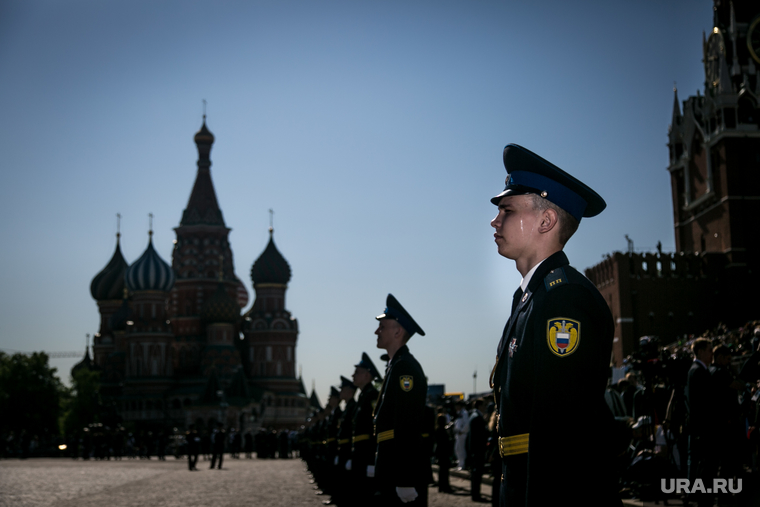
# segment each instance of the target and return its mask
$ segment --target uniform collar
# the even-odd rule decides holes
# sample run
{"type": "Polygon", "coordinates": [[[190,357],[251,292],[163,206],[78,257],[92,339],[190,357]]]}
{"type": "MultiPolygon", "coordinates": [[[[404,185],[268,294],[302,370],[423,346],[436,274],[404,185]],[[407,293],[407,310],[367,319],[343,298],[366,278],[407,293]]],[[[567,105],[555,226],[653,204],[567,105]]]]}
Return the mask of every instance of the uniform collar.
{"type": "Polygon", "coordinates": [[[527,288],[532,277],[536,270],[546,259],[543,259],[529,270],[529,271],[522,280],[520,284],[520,288],[524,293],[527,288]]]}
{"type": "Polygon", "coordinates": [[[409,353],[409,350],[407,345],[406,344],[397,350],[392,359],[388,363],[386,370],[390,369],[391,365],[395,363],[400,357],[409,353]]]}
{"type": "Polygon", "coordinates": [[[542,283],[547,274],[552,270],[570,264],[564,252],[560,250],[548,257],[538,264],[527,285],[527,292],[533,293],[541,282],[542,283]]]}

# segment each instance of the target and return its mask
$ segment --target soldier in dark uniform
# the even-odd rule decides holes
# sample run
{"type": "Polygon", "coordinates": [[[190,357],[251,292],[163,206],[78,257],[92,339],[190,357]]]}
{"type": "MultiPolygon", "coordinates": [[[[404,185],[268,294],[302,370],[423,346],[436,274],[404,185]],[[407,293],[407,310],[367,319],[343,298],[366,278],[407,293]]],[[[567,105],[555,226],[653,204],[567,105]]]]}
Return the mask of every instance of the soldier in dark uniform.
{"type": "Polygon", "coordinates": [[[499,344],[492,379],[499,412],[499,446],[503,464],[501,506],[592,505],[621,505],[616,489],[613,458],[609,449],[614,422],[604,398],[613,338],[613,323],[610,310],[597,288],[570,265],[562,249],[583,217],[594,217],[606,207],[604,200],[585,184],[525,148],[512,144],[505,148],[503,158],[508,175],[505,190],[490,200],[498,207],[498,213],[491,223],[499,254],[515,261],[523,280],[514,296],[511,314],[499,344]]]}
{"type": "Polygon", "coordinates": [[[196,467],[199,455],[200,447],[200,438],[194,424],[191,424],[186,434],[186,445],[188,456],[188,467],[190,471],[197,471],[196,467]]]}
{"type": "Polygon", "coordinates": [[[222,468],[223,457],[226,441],[226,433],[222,423],[218,423],[218,428],[212,435],[212,456],[210,469],[213,469],[216,464],[218,469],[222,468]]]}
{"type": "Polygon", "coordinates": [[[350,504],[348,486],[351,482],[350,477],[350,472],[345,469],[346,464],[351,457],[351,444],[353,428],[353,420],[357,404],[354,398],[356,387],[353,382],[345,377],[341,376],[341,387],[339,393],[340,400],[346,402],[345,407],[340,418],[337,437],[338,453],[335,459],[335,481],[336,485],[333,491],[332,498],[328,501],[324,501],[323,504],[328,505],[339,504],[343,503],[350,504]]]}
{"type": "Polygon", "coordinates": [[[467,435],[468,451],[469,457],[468,461],[470,465],[471,495],[472,500],[476,502],[482,502],[481,491],[482,478],[485,465],[485,459],[488,434],[486,426],[486,422],[483,416],[483,411],[485,404],[484,399],[476,399],[473,403],[473,409],[469,421],[469,431],[467,435]]]}
{"type": "Polygon", "coordinates": [[[361,362],[354,366],[353,383],[361,392],[358,398],[352,426],[352,446],[350,458],[344,467],[351,472],[351,481],[346,488],[348,496],[352,499],[347,505],[369,505],[373,498],[376,490],[374,477],[376,442],[374,434],[374,411],[378,397],[378,392],[372,381],[381,379],[379,372],[367,354],[363,352],[361,362]]]}
{"type": "Polygon", "coordinates": [[[339,422],[342,417],[342,411],[340,407],[340,393],[335,387],[331,386],[326,408],[328,414],[325,423],[325,438],[323,442],[325,452],[324,465],[324,473],[320,483],[321,491],[316,494],[332,494],[336,483],[337,475],[338,441],[339,422]]]}
{"type": "Polygon", "coordinates": [[[315,483],[314,489],[319,490],[324,483],[324,478],[326,471],[326,449],[327,429],[327,417],[329,413],[326,407],[317,412],[310,437],[310,441],[313,454],[313,464],[310,468],[314,477],[315,483]]]}
{"type": "Polygon", "coordinates": [[[425,404],[427,392],[427,381],[421,366],[411,354],[406,344],[414,333],[424,336],[424,332],[395,298],[390,293],[387,298],[385,311],[378,316],[377,347],[387,350],[390,359],[375,414],[375,422],[377,443],[376,472],[382,505],[427,505],[429,457],[422,436],[428,429],[425,423],[425,404]]]}

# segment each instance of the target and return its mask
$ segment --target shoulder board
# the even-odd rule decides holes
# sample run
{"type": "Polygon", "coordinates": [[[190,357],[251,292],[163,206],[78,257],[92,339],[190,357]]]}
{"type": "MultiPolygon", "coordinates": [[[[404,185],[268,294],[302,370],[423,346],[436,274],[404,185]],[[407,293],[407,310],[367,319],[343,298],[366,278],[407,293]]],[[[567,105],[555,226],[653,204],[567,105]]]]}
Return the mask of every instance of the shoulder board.
{"type": "Polygon", "coordinates": [[[544,281],[547,292],[561,285],[568,283],[567,277],[564,270],[561,268],[555,268],[548,273],[544,279],[544,281]]]}

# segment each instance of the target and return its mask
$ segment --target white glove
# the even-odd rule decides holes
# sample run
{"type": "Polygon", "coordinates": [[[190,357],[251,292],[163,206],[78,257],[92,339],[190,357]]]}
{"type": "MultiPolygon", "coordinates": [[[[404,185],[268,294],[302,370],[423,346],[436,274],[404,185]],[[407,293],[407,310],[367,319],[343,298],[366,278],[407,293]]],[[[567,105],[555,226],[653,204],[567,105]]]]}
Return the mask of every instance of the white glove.
{"type": "Polygon", "coordinates": [[[339,459],[337,455],[334,460],[334,465],[338,465],[339,459]]]}
{"type": "Polygon", "coordinates": [[[345,469],[348,471],[352,470],[351,469],[352,464],[352,460],[348,459],[345,465],[345,469]]]}
{"type": "Polygon", "coordinates": [[[418,495],[414,487],[396,487],[396,492],[399,497],[403,503],[406,503],[414,501],[418,495]]]}
{"type": "Polygon", "coordinates": [[[373,465],[368,465],[367,468],[366,473],[367,477],[369,477],[371,478],[375,476],[375,466],[373,465]]]}

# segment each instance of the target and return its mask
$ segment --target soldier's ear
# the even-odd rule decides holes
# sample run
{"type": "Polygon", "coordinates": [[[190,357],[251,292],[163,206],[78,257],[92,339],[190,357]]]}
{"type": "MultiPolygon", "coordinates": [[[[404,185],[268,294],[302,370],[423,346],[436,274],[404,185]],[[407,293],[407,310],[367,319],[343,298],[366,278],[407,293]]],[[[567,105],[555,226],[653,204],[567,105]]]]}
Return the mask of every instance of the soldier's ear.
{"type": "Polygon", "coordinates": [[[553,229],[557,227],[559,219],[558,213],[553,208],[548,208],[541,211],[541,218],[538,229],[540,233],[548,233],[553,229]]]}

